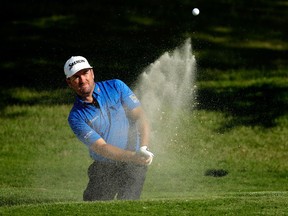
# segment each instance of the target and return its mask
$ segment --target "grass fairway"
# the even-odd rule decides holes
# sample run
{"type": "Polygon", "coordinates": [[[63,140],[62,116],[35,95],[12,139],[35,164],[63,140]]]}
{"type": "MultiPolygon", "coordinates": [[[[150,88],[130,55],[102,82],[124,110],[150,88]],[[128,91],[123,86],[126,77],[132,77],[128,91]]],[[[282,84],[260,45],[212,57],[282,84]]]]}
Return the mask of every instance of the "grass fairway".
{"type": "Polygon", "coordinates": [[[248,193],[228,194],[220,196],[210,195],[204,197],[181,199],[173,199],[141,201],[123,201],[101,202],[92,203],[74,202],[48,203],[44,204],[26,205],[9,207],[4,207],[1,209],[3,214],[12,215],[286,215],[288,212],[286,205],[288,194],[286,193],[272,192],[264,192],[262,193],[248,193]]]}
{"type": "MultiPolygon", "coordinates": [[[[225,215],[287,215],[288,189],[287,141],[288,127],[287,115],[280,115],[274,119],[275,126],[267,128],[260,125],[235,124],[231,127],[234,118],[220,111],[197,110],[180,112],[177,122],[171,125],[168,118],[162,118],[154,133],[154,137],[162,137],[151,147],[156,156],[148,174],[141,201],[121,201],[86,203],[82,202],[82,192],[87,183],[86,170],[90,162],[86,147],[75,138],[67,124],[66,118],[71,106],[64,103],[54,104],[38,98],[45,98],[46,92],[36,92],[26,89],[14,89],[13,97],[19,104],[5,106],[1,111],[0,138],[1,145],[0,208],[0,215],[148,215],[225,215]],[[209,170],[221,170],[227,171],[228,175],[221,177],[215,177],[204,174],[209,170]],[[40,101],[32,105],[31,101],[40,101]]],[[[50,92],[50,97],[59,97],[59,92],[50,92]]],[[[213,85],[213,89],[223,89],[223,84],[222,88],[213,85]]]]}

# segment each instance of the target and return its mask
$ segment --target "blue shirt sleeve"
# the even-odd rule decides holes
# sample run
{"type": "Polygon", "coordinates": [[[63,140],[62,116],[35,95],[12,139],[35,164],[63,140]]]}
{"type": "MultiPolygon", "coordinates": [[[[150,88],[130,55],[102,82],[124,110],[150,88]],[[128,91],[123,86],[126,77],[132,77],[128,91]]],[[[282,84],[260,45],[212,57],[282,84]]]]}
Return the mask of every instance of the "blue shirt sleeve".
{"type": "Polygon", "coordinates": [[[86,123],[83,119],[84,118],[79,117],[74,113],[75,114],[70,114],[68,120],[70,126],[74,133],[80,141],[87,145],[89,147],[97,140],[101,138],[101,136],[86,123]]]}
{"type": "Polygon", "coordinates": [[[131,110],[139,106],[140,106],[140,102],[137,97],[133,92],[124,82],[120,80],[116,80],[116,84],[118,92],[122,93],[121,94],[121,98],[123,106],[125,106],[130,110],[131,110]]]}

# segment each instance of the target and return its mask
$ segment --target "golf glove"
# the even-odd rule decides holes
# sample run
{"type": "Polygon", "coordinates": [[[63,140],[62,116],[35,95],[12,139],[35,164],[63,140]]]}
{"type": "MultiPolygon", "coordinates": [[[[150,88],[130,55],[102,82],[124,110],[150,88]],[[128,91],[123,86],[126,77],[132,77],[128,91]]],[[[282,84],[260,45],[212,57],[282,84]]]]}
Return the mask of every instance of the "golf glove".
{"type": "Polygon", "coordinates": [[[148,159],[149,157],[149,161],[148,164],[149,166],[152,162],[154,155],[153,153],[149,151],[147,146],[144,146],[140,147],[139,153],[143,156],[148,159]]]}

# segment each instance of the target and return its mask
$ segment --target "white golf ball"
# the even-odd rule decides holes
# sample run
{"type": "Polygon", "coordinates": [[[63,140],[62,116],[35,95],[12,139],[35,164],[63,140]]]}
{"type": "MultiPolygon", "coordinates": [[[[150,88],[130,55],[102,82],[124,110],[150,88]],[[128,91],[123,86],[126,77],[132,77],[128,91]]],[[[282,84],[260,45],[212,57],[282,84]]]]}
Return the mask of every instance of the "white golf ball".
{"type": "Polygon", "coordinates": [[[195,16],[199,15],[200,11],[198,8],[194,8],[192,11],[192,14],[195,16]]]}

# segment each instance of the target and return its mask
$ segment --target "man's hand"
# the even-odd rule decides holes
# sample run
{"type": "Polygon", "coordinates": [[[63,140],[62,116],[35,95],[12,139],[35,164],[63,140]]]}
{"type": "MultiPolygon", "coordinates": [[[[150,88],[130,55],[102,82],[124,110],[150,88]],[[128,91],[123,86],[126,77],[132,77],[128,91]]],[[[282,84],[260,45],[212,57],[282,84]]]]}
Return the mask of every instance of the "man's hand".
{"type": "Polygon", "coordinates": [[[149,151],[147,146],[144,146],[140,147],[140,149],[138,153],[142,156],[146,158],[147,160],[147,165],[150,165],[152,162],[154,155],[153,153],[149,151]]]}

